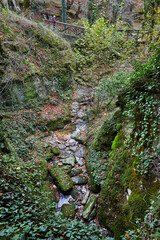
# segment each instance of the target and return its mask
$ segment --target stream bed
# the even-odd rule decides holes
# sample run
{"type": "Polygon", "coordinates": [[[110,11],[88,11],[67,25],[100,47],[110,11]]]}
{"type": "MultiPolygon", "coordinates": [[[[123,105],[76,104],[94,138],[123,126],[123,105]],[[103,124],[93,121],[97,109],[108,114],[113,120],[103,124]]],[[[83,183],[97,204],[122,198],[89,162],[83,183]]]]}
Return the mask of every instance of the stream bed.
{"type": "MultiPolygon", "coordinates": [[[[50,136],[44,138],[43,141],[47,142],[53,147],[58,149],[60,153],[54,157],[52,161],[48,162],[49,168],[54,165],[55,166],[64,169],[73,181],[73,188],[68,192],[63,192],[55,185],[53,180],[50,175],[50,179],[52,182],[52,187],[57,190],[58,194],[58,204],[57,211],[61,211],[63,207],[72,204],[74,207],[74,213],[71,219],[81,219],[88,222],[92,221],[98,225],[99,225],[97,218],[97,201],[99,197],[99,193],[94,195],[89,189],[88,185],[89,179],[85,163],[85,158],[86,148],[82,141],[86,138],[86,134],[88,126],[88,121],[86,112],[87,106],[87,100],[84,99],[89,99],[90,93],[88,90],[82,89],[76,93],[71,106],[72,112],[72,123],[68,124],[62,129],[55,131],[51,132],[50,136]]],[[[108,230],[104,229],[105,233],[108,230]]]]}

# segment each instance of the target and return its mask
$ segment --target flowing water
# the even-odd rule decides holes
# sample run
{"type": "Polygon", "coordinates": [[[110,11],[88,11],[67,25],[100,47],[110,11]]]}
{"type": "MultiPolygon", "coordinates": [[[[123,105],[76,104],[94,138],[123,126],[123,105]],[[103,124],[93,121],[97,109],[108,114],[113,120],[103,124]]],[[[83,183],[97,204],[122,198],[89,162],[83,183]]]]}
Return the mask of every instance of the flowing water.
{"type": "MultiPolygon", "coordinates": [[[[75,219],[80,218],[84,220],[83,215],[84,207],[88,200],[90,195],[95,195],[99,198],[99,194],[94,194],[90,192],[88,185],[88,180],[86,183],[86,179],[89,180],[89,179],[85,163],[85,159],[86,147],[81,142],[81,134],[85,139],[88,126],[88,123],[86,111],[87,107],[87,103],[84,104],[84,98],[88,97],[88,91],[84,89],[83,93],[79,91],[78,97],[74,99],[71,107],[72,109],[72,123],[65,126],[63,130],[53,131],[50,136],[45,138],[44,140],[54,147],[58,148],[60,150],[60,154],[54,157],[53,161],[48,164],[51,165],[56,164],[54,165],[61,167],[67,166],[63,164],[64,159],[70,156],[75,156],[76,162],[74,166],[72,166],[72,170],[70,175],[75,184],[71,192],[66,194],[61,192],[57,187],[59,197],[57,210],[60,211],[63,204],[69,204],[70,202],[74,202],[75,208],[75,219]]],[[[92,219],[87,219],[88,221],[92,220],[94,222],[99,225],[96,214],[92,219]]],[[[53,181],[53,187],[56,187],[53,181]]],[[[96,205],[95,208],[96,210],[96,205]]]]}

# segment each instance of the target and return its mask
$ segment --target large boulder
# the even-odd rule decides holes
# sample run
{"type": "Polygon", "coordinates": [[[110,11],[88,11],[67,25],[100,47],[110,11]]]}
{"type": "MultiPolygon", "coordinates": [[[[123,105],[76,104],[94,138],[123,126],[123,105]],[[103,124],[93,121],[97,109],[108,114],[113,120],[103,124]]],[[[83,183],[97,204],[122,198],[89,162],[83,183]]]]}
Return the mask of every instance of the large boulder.
{"type": "Polygon", "coordinates": [[[73,187],[73,182],[69,175],[65,172],[65,170],[58,168],[54,166],[51,166],[49,170],[49,171],[51,175],[55,181],[58,187],[64,192],[66,192],[72,189],[73,187]]]}

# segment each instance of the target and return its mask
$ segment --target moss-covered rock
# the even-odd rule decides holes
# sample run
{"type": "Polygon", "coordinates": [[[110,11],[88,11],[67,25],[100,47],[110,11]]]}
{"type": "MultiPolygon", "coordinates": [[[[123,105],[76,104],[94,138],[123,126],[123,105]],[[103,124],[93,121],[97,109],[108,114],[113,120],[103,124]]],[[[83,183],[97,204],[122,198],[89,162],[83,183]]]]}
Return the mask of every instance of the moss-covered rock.
{"type": "Polygon", "coordinates": [[[60,154],[60,150],[57,148],[53,147],[52,146],[51,151],[54,155],[59,155],[60,154]]]}
{"type": "Polygon", "coordinates": [[[49,170],[50,173],[53,178],[58,186],[62,191],[66,192],[72,189],[73,185],[73,182],[69,175],[65,172],[65,170],[58,168],[54,166],[51,166],[49,170]]]}
{"type": "Polygon", "coordinates": [[[69,203],[71,204],[63,204],[61,210],[62,212],[62,216],[66,218],[70,218],[73,219],[75,215],[75,206],[73,202],[69,203]]]}
{"type": "Polygon", "coordinates": [[[78,192],[77,188],[74,187],[71,192],[71,197],[72,195],[73,199],[77,200],[79,195],[79,190],[78,192]]]}
{"type": "Polygon", "coordinates": [[[96,196],[92,194],[91,196],[90,194],[90,196],[87,203],[84,208],[83,213],[83,218],[90,221],[96,214],[95,208],[97,200],[97,196],[96,196]]]}
{"type": "Polygon", "coordinates": [[[83,172],[82,169],[73,169],[71,173],[69,174],[71,178],[72,177],[76,176],[83,172]]]}
{"type": "Polygon", "coordinates": [[[101,204],[99,212],[99,219],[100,223],[111,230],[114,234],[114,238],[117,240],[121,239],[122,233],[123,235],[126,229],[132,228],[133,224],[136,224],[136,218],[143,219],[146,209],[149,207],[150,197],[157,193],[158,189],[158,182],[153,183],[156,179],[152,176],[148,176],[147,180],[146,178],[135,171],[135,163],[137,164],[139,162],[139,158],[131,155],[130,150],[126,147],[124,143],[125,137],[124,129],[122,129],[116,136],[112,144],[112,149],[106,170],[106,178],[105,183],[102,187],[101,192],[101,198],[100,200],[101,204]],[[127,188],[131,188],[131,195],[127,197],[127,188]]]}
{"type": "Polygon", "coordinates": [[[89,183],[88,183],[90,191],[92,191],[94,193],[99,193],[100,191],[100,186],[95,183],[95,181],[94,177],[92,173],[92,163],[91,165],[90,160],[87,154],[85,157],[86,165],[89,177],[89,183]]]}
{"type": "Polygon", "coordinates": [[[45,101],[49,92],[54,92],[58,89],[68,89],[72,82],[73,69],[75,68],[74,56],[70,44],[48,28],[42,25],[14,13],[10,11],[6,13],[2,12],[0,17],[1,25],[0,33],[4,36],[3,40],[6,44],[3,47],[4,52],[9,52],[5,57],[5,62],[4,59],[0,69],[1,74],[2,77],[0,85],[3,89],[3,93],[0,97],[0,105],[5,107],[10,106],[18,107],[19,105],[27,106],[39,104],[41,101],[45,101]],[[9,84],[10,88],[5,84],[9,84]],[[32,51],[31,48],[31,43],[32,45],[32,51]]]}
{"type": "Polygon", "coordinates": [[[95,137],[93,144],[93,148],[98,151],[103,150],[109,149],[107,150],[109,150],[112,144],[112,142],[117,133],[117,131],[116,126],[121,114],[120,111],[117,111],[117,112],[108,116],[107,117],[105,121],[104,121],[102,125],[99,129],[95,137]]]}
{"type": "Polygon", "coordinates": [[[69,174],[70,177],[70,174],[72,170],[72,169],[71,165],[63,165],[59,167],[64,170],[65,170],[67,174],[69,174]]]}
{"type": "Polygon", "coordinates": [[[42,179],[45,180],[47,179],[47,171],[48,173],[47,168],[47,161],[44,159],[40,159],[40,160],[36,162],[36,164],[41,172],[42,179]]]}
{"type": "Polygon", "coordinates": [[[78,176],[72,177],[72,180],[75,185],[83,185],[87,184],[88,180],[89,179],[85,176],[80,175],[78,176]]]}
{"type": "Polygon", "coordinates": [[[57,117],[59,118],[55,118],[51,120],[50,119],[47,123],[47,126],[50,131],[54,131],[59,129],[63,129],[65,125],[71,122],[71,120],[68,116],[68,118],[57,117]]]}

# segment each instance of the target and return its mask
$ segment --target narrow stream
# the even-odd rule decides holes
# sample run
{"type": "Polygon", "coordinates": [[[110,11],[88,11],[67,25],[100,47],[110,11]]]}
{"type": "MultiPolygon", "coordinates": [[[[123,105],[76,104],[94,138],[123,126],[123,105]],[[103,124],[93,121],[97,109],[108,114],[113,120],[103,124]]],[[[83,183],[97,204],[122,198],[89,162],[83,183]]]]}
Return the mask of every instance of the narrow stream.
{"type": "MultiPolygon", "coordinates": [[[[70,158],[70,163],[72,167],[71,173],[68,173],[74,182],[74,186],[70,193],[65,194],[58,190],[59,194],[58,209],[56,210],[61,211],[62,204],[69,204],[70,202],[74,202],[75,208],[75,219],[78,218],[89,221],[93,220],[92,221],[99,225],[97,220],[96,209],[96,203],[94,207],[94,212],[93,216],[87,219],[84,215],[84,207],[87,202],[93,194],[98,200],[99,194],[95,194],[91,193],[88,186],[88,181],[89,179],[85,163],[84,155],[85,157],[86,147],[81,142],[81,136],[86,134],[88,123],[86,111],[87,107],[87,101],[84,105],[84,98],[87,98],[89,93],[86,89],[81,92],[79,92],[78,96],[73,100],[71,108],[72,108],[72,123],[65,126],[64,129],[52,132],[50,136],[45,138],[46,139],[42,139],[47,142],[54,147],[58,148],[60,150],[60,154],[54,157],[53,161],[49,162],[50,166],[54,164],[57,166],[64,168],[62,169],[67,169],[67,165],[65,161],[70,158]],[[71,161],[72,157],[76,158],[75,164],[71,161]]],[[[53,188],[55,189],[56,187],[53,182],[53,188]]]]}

